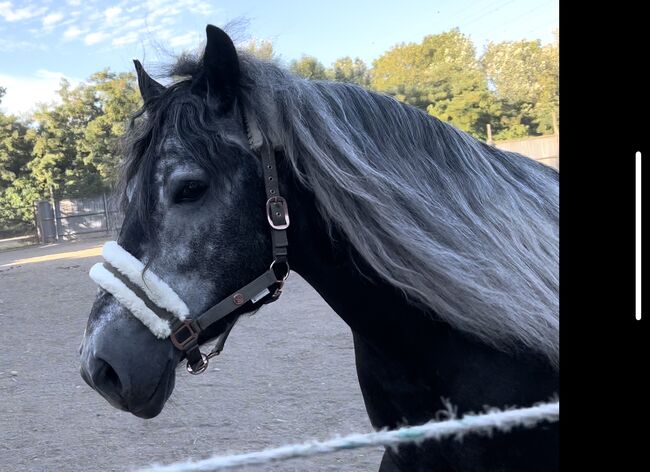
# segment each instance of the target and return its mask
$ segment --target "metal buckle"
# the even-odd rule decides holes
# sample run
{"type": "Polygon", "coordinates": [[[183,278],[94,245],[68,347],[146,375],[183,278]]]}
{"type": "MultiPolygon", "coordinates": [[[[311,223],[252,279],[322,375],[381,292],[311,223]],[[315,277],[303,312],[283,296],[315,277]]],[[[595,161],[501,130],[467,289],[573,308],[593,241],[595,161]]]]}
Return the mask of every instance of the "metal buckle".
{"type": "Polygon", "coordinates": [[[198,332],[191,326],[192,320],[185,320],[170,336],[171,341],[175,347],[184,352],[188,346],[190,346],[196,342],[198,338],[198,332]],[[187,337],[182,341],[177,340],[177,334],[182,333],[183,330],[187,330],[189,333],[187,337]]]}
{"type": "Polygon", "coordinates": [[[288,206],[286,201],[283,197],[279,196],[274,196],[269,198],[266,203],[267,219],[271,227],[276,230],[283,230],[288,228],[290,223],[289,215],[288,210],[288,206]],[[273,204],[280,204],[282,207],[281,211],[276,211],[275,217],[283,216],[284,222],[280,224],[275,224],[273,221],[273,210],[271,206],[273,204]]]}

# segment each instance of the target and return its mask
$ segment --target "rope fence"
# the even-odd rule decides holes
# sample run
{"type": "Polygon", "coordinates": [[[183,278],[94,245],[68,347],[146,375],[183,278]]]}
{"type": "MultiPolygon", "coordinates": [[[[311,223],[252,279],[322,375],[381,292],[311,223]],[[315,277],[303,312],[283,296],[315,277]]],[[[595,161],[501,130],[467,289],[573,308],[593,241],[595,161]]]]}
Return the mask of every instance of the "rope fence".
{"type": "Polygon", "coordinates": [[[216,456],[198,461],[189,460],[166,465],[152,465],[137,472],[174,472],[217,471],[252,465],[258,465],[296,458],[302,458],[345,450],[378,446],[395,446],[406,443],[419,443],[428,439],[440,439],[453,436],[458,439],[469,433],[489,434],[495,430],[508,431],[514,427],[532,427],[543,422],[559,422],[559,402],[538,404],[531,407],[501,411],[493,409],[483,414],[468,414],[460,418],[454,418],[443,421],[431,421],[426,424],[363,434],[357,433],[324,441],[313,441],[246,453],[216,456]]]}

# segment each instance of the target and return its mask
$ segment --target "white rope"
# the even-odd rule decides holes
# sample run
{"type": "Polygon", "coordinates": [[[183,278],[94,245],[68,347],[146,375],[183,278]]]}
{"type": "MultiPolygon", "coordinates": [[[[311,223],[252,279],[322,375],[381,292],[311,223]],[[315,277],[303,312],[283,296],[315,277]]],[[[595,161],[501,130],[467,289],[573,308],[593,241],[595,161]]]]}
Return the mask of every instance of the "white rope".
{"type": "Polygon", "coordinates": [[[459,419],[452,419],[438,422],[432,421],[422,425],[405,427],[400,429],[362,434],[357,433],[324,441],[312,441],[301,444],[288,445],[272,449],[232,455],[216,456],[203,460],[179,462],[164,466],[155,464],[150,467],[142,469],[138,472],[178,472],[223,470],[248,465],[259,465],[281,460],[318,455],[349,449],[378,446],[393,446],[404,443],[418,443],[428,439],[440,439],[450,436],[459,438],[469,433],[489,433],[495,430],[507,431],[516,426],[531,427],[541,422],[554,422],[559,420],[559,402],[536,405],[532,407],[502,411],[495,410],[479,415],[469,414],[459,419]]]}

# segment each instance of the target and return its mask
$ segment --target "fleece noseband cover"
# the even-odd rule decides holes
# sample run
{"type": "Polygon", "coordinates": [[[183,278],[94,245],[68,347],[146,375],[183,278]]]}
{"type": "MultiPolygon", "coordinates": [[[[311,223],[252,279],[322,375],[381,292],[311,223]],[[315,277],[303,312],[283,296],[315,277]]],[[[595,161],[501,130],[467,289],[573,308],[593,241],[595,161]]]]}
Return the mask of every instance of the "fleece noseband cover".
{"type": "Polygon", "coordinates": [[[160,311],[168,314],[167,318],[174,317],[183,322],[189,315],[188,307],[173,289],[148,268],[145,272],[144,264],[114,241],[108,241],[103,245],[102,256],[106,262],[95,264],[91,269],[89,275],[100,287],[110,293],[150,330],[157,338],[164,339],[170,336],[171,331],[170,322],[159,315],[160,311]]]}

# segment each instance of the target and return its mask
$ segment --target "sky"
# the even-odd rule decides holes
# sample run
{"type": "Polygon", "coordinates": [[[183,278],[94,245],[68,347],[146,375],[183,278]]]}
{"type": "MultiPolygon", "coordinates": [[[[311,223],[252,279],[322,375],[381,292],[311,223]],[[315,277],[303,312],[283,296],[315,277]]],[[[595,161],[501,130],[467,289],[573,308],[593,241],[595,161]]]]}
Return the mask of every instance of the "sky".
{"type": "Polygon", "coordinates": [[[287,63],[306,54],[313,55],[328,67],[336,58],[345,56],[360,57],[369,64],[389,48],[400,43],[419,42],[425,35],[439,33],[457,27],[472,38],[479,54],[488,42],[525,39],[540,39],[544,44],[553,41],[553,31],[559,27],[559,0],[321,0],[211,0],[0,0],[0,85],[8,90],[0,105],[2,111],[17,114],[27,113],[41,102],[48,103],[55,99],[61,78],[66,78],[74,85],[106,67],[119,72],[133,70],[132,59],[139,58],[147,68],[169,63],[174,54],[187,50],[196,50],[204,39],[206,24],[224,25],[232,21],[237,21],[236,42],[242,44],[253,39],[271,41],[281,60],[287,63]]]}

